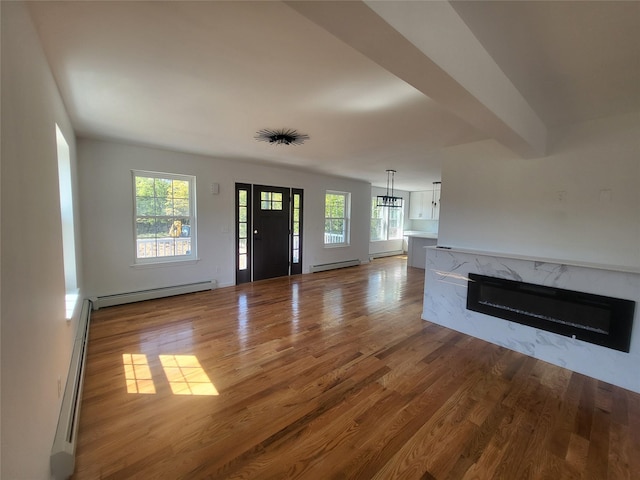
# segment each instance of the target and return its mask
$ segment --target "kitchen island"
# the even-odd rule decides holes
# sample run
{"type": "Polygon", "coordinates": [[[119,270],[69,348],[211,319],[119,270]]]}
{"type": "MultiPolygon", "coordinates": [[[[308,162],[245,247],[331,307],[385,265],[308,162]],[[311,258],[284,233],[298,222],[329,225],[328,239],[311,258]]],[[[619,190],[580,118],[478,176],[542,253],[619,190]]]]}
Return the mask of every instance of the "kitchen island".
{"type": "Polygon", "coordinates": [[[407,266],[425,269],[426,263],[426,247],[437,245],[438,233],[415,231],[405,231],[403,236],[407,237],[407,266]]]}

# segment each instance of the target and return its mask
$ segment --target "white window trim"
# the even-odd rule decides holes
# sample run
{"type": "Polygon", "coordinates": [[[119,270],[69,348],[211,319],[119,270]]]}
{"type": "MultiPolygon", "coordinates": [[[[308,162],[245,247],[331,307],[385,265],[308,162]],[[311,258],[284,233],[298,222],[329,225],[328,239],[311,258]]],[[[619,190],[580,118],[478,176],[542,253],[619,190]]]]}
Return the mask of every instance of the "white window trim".
{"type": "Polygon", "coordinates": [[[65,315],[67,322],[73,318],[79,299],[79,289],[77,283],[77,264],[75,240],[75,216],[73,196],[73,186],[71,170],[71,158],[69,146],[58,124],[55,124],[56,132],[57,156],[59,191],[63,256],[63,261],[65,284],[65,315]]]}
{"type": "MultiPolygon", "coordinates": [[[[329,194],[344,196],[345,200],[345,217],[333,217],[343,219],[345,223],[344,236],[344,241],[339,243],[327,243],[323,237],[323,244],[324,248],[333,248],[350,247],[350,228],[351,224],[350,220],[351,212],[351,193],[347,192],[330,190],[325,190],[325,198],[324,207],[325,213],[324,220],[327,221],[326,212],[326,195],[329,194]]],[[[323,227],[323,236],[327,234],[323,227]]]]}
{"type": "MultiPolygon", "coordinates": [[[[389,215],[392,208],[386,207],[377,207],[383,209],[384,217],[382,218],[384,227],[385,238],[379,239],[370,239],[370,243],[383,242],[397,240],[402,240],[403,236],[401,235],[395,238],[390,238],[389,233],[390,224],[389,215]]],[[[401,211],[401,231],[403,230],[404,224],[404,205],[398,209],[401,211]]],[[[376,202],[377,196],[373,195],[372,198],[372,205],[376,202]]],[[[373,212],[372,210],[370,222],[374,219],[373,216],[373,212]]],[[[393,207],[395,210],[399,207],[393,207]]]]}
{"type": "Polygon", "coordinates": [[[184,265],[193,264],[198,261],[197,252],[196,181],[195,175],[188,175],[154,171],[138,170],[131,170],[132,176],[132,203],[133,213],[132,217],[133,225],[133,261],[131,266],[137,268],[143,268],[175,265],[177,264],[184,265]],[[189,193],[191,228],[191,252],[189,255],[137,258],[137,235],[136,220],[137,216],[136,187],[136,182],[135,180],[137,176],[152,178],[162,178],[174,180],[180,180],[189,182],[189,193]]]}

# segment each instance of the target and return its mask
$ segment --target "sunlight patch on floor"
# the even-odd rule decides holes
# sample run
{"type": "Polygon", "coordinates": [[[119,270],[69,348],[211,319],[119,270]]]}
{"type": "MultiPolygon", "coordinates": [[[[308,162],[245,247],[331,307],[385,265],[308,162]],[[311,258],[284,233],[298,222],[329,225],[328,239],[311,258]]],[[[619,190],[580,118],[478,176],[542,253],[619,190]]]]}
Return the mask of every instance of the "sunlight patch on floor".
{"type": "Polygon", "coordinates": [[[202,368],[195,355],[160,355],[159,358],[172,391],[175,395],[218,395],[218,391],[202,368]]]}
{"type": "MultiPolygon", "coordinates": [[[[158,355],[159,359],[172,392],[175,395],[219,396],[218,391],[203,369],[195,355],[158,355]]],[[[146,354],[122,354],[127,392],[133,394],[157,394],[156,387],[146,354]]]]}
{"type": "Polygon", "coordinates": [[[154,384],[146,355],[142,354],[123,354],[123,363],[127,388],[127,393],[150,394],[155,394],[156,390],[154,384]]]}

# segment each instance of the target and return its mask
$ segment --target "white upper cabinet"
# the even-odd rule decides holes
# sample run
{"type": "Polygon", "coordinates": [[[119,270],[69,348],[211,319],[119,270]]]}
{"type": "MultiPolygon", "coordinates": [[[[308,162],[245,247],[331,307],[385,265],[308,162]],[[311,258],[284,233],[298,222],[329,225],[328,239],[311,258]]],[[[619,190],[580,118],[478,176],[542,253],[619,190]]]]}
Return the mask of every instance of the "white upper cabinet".
{"type": "Polygon", "coordinates": [[[431,204],[431,197],[432,191],[415,191],[410,193],[409,214],[409,219],[427,219],[427,213],[431,204]]]}
{"type": "Polygon", "coordinates": [[[436,188],[430,190],[410,192],[409,219],[414,220],[439,220],[440,202],[440,186],[438,183],[436,188]]]}

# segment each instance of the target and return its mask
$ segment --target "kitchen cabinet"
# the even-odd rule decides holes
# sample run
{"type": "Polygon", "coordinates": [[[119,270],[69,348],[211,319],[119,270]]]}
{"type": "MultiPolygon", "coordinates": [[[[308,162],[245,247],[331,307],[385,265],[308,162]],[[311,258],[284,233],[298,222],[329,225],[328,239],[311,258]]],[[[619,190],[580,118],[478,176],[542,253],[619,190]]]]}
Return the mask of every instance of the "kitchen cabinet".
{"type": "Polygon", "coordinates": [[[426,215],[425,207],[426,199],[428,191],[414,191],[410,192],[409,207],[409,219],[425,219],[425,213],[426,215]]]}
{"type": "Polygon", "coordinates": [[[430,190],[410,192],[409,219],[414,220],[435,220],[439,219],[440,201],[440,188],[430,190]]]}

